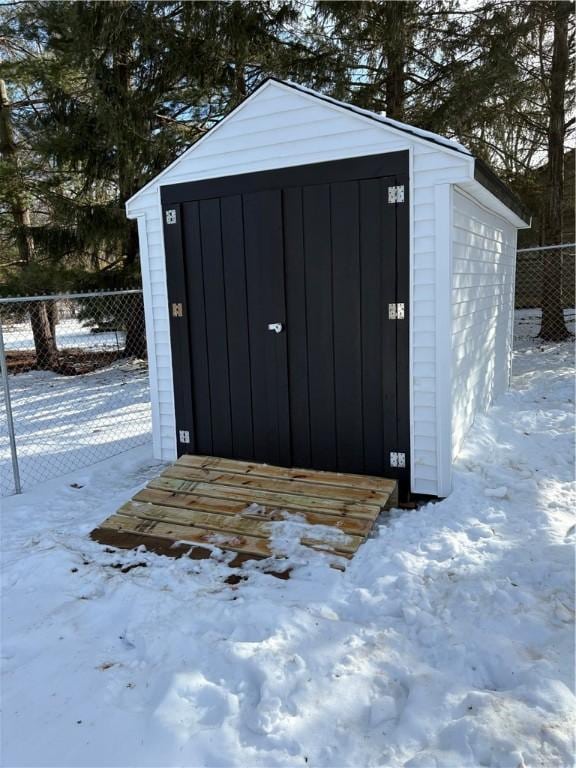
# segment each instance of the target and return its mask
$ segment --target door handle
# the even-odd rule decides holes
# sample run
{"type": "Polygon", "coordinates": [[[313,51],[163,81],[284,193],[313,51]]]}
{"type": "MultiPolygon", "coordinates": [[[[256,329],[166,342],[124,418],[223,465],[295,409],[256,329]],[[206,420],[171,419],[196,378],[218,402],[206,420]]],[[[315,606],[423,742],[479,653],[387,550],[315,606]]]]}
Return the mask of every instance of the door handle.
{"type": "Polygon", "coordinates": [[[267,327],[268,330],[274,332],[278,334],[282,332],[283,328],[283,324],[281,323],[269,323],[267,327]]]}

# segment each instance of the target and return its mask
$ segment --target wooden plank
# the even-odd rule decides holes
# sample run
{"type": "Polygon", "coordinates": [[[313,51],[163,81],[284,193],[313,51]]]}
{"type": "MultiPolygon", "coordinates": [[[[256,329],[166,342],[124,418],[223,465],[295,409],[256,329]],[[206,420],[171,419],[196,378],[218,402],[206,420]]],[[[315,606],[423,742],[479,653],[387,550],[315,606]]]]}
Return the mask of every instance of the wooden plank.
{"type": "Polygon", "coordinates": [[[130,548],[140,545],[172,555],[209,556],[211,547],[233,552],[238,563],[251,558],[283,557],[282,552],[275,552],[271,543],[275,523],[293,522],[291,534],[304,545],[337,558],[351,558],[369,534],[376,519],[386,504],[395,503],[397,487],[395,482],[384,478],[348,475],[263,465],[207,456],[190,455],[183,457],[140,491],[114,515],[91,533],[92,539],[108,545],[130,548]]]}
{"type": "Polygon", "coordinates": [[[340,500],[304,495],[299,496],[283,493],[265,491],[257,489],[249,489],[238,486],[224,486],[165,476],[161,476],[150,481],[148,488],[176,491],[184,493],[192,493],[204,497],[211,497],[221,499],[234,499],[247,504],[255,502],[265,505],[280,505],[289,508],[307,509],[321,513],[326,513],[374,521],[382,511],[379,505],[356,502],[345,502],[340,500]]]}
{"type": "Polygon", "coordinates": [[[365,475],[345,473],[338,473],[306,469],[279,467],[257,463],[240,461],[210,456],[205,456],[188,454],[181,457],[176,463],[180,465],[203,469],[212,469],[235,473],[282,479],[290,479],[317,484],[321,484],[381,491],[385,493],[392,493],[396,485],[396,481],[392,479],[365,475]]]}
{"type": "MultiPolygon", "coordinates": [[[[210,514],[223,515],[241,515],[246,509],[248,505],[246,501],[205,497],[184,493],[175,493],[168,490],[160,490],[147,487],[133,497],[134,501],[145,502],[187,510],[191,509],[210,514]]],[[[332,526],[352,535],[365,536],[369,534],[372,526],[372,521],[349,517],[339,516],[316,512],[302,508],[288,508],[284,505],[262,505],[271,515],[271,519],[285,519],[284,512],[301,515],[308,524],[332,526]]]]}
{"type": "MultiPolygon", "coordinates": [[[[120,511],[104,522],[100,529],[115,531],[122,533],[136,533],[142,536],[144,545],[146,536],[170,540],[179,544],[185,542],[193,546],[216,547],[220,549],[264,557],[271,557],[276,554],[270,546],[266,539],[244,534],[223,532],[172,522],[167,522],[121,514],[120,511]]],[[[350,557],[351,553],[339,551],[321,541],[312,541],[307,539],[303,544],[312,548],[335,554],[342,557],[350,557]]]]}
{"type": "MultiPolygon", "coordinates": [[[[214,513],[208,513],[194,509],[184,509],[137,501],[132,501],[125,504],[118,510],[117,514],[172,523],[210,530],[216,533],[233,533],[258,538],[269,539],[271,532],[271,523],[286,520],[286,517],[278,516],[275,520],[270,522],[246,518],[239,515],[222,515],[214,513]]],[[[306,544],[313,543],[326,549],[351,553],[355,552],[363,541],[365,537],[349,535],[342,531],[341,536],[336,540],[326,539],[320,531],[317,536],[303,524],[303,530],[300,536],[301,543],[306,544]]]]}
{"type": "Polygon", "coordinates": [[[332,161],[243,174],[222,176],[218,178],[175,184],[161,187],[161,199],[163,204],[177,202],[182,202],[245,193],[257,190],[277,189],[294,186],[326,184],[353,179],[375,178],[403,172],[407,165],[409,154],[408,150],[383,153],[332,161]]]}
{"type": "Polygon", "coordinates": [[[269,401],[274,398],[274,392],[269,392],[263,377],[260,372],[268,369],[274,363],[270,358],[269,344],[270,340],[265,331],[269,308],[262,303],[266,300],[265,291],[265,284],[268,280],[267,266],[266,262],[262,263],[261,244],[258,236],[260,215],[257,194],[242,196],[245,273],[248,310],[248,329],[251,399],[245,406],[251,410],[253,441],[253,456],[259,460],[269,455],[272,461],[274,454],[268,443],[267,425],[270,421],[270,415],[273,411],[273,405],[269,401]]]}
{"type": "MultiPolygon", "coordinates": [[[[175,545],[172,540],[148,535],[144,536],[138,533],[126,532],[104,527],[107,521],[93,531],[89,534],[91,539],[105,546],[126,549],[135,549],[143,545],[149,551],[174,558],[185,556],[195,559],[206,559],[212,556],[212,551],[205,547],[190,547],[190,545],[182,544],[175,545]]],[[[243,556],[237,555],[242,558],[242,562],[248,559],[263,559],[253,555],[243,556]]],[[[230,563],[231,567],[236,567],[235,563],[230,563]]]]}
{"type": "MultiPolygon", "coordinates": [[[[190,545],[174,545],[170,539],[164,539],[147,535],[143,537],[139,534],[124,532],[102,528],[97,528],[89,534],[93,540],[105,546],[126,549],[133,549],[144,546],[147,551],[171,557],[180,557],[184,556],[191,559],[209,559],[212,555],[212,550],[205,547],[190,547],[190,545]]],[[[249,560],[262,560],[262,556],[251,554],[235,553],[234,558],[227,563],[231,569],[240,567],[249,560]]],[[[284,567],[284,570],[272,570],[268,567],[263,572],[278,578],[285,579],[289,578],[292,568],[288,565],[283,565],[282,561],[278,560],[278,568],[284,567]]],[[[346,570],[339,555],[330,563],[331,567],[340,570],[346,570]]],[[[226,584],[235,582],[226,580],[226,584]]]]}
{"type": "Polygon", "coordinates": [[[360,501],[377,505],[384,509],[389,499],[390,493],[369,489],[363,489],[346,486],[329,486],[321,484],[312,484],[295,480],[278,479],[273,477],[251,476],[190,467],[182,464],[175,464],[164,471],[161,476],[193,480],[224,485],[240,486],[246,488],[270,491],[295,495],[312,495],[322,498],[338,499],[344,501],[360,501]]]}
{"type": "Polygon", "coordinates": [[[191,545],[210,546],[222,549],[268,557],[274,555],[266,540],[245,535],[220,533],[192,526],[145,519],[119,514],[115,514],[106,520],[101,528],[120,532],[137,533],[144,537],[148,535],[177,542],[185,542],[191,545]]]}

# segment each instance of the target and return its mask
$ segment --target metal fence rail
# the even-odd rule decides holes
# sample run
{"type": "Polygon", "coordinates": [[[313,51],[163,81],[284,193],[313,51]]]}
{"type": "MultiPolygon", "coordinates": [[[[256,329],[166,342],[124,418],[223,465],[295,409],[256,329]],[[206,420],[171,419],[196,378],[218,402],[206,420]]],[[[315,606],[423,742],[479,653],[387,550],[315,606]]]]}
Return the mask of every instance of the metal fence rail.
{"type": "Polygon", "coordinates": [[[515,318],[514,341],[515,347],[521,346],[540,336],[545,341],[562,340],[568,331],[574,333],[575,307],[575,265],[576,243],[521,249],[517,252],[515,291],[515,318]]]}
{"type": "Polygon", "coordinates": [[[150,439],[151,423],[142,290],[103,292],[0,299],[0,373],[2,380],[0,391],[0,495],[8,495],[28,489],[40,482],[92,464],[146,442],[150,439]]]}

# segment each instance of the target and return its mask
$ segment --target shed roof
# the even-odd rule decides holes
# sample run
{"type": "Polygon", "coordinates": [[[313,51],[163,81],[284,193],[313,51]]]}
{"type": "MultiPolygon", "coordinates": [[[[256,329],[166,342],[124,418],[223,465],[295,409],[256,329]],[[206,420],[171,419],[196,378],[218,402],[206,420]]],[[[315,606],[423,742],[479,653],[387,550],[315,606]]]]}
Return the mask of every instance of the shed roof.
{"type": "Polygon", "coordinates": [[[425,141],[436,145],[439,150],[453,152],[466,157],[474,162],[474,179],[525,222],[529,222],[530,217],[525,206],[485,162],[473,156],[469,149],[456,141],[437,134],[393,119],[385,116],[333,98],[307,87],[286,80],[270,77],[265,80],[228,115],[189,147],[170,165],[162,171],[137,192],[126,204],[127,208],[143,193],[163,177],[186,156],[193,152],[198,144],[210,138],[220,125],[227,121],[250,100],[257,97],[258,92],[274,84],[290,88],[334,106],[372,120],[393,131],[409,135],[417,141],[425,141]]]}
{"type": "Polygon", "coordinates": [[[468,156],[472,156],[470,150],[457,142],[430,131],[425,130],[396,120],[375,112],[361,108],[355,105],[335,99],[314,90],[287,80],[285,81],[270,76],[262,85],[269,81],[281,83],[297,90],[358,114],[367,117],[396,130],[450,149],[468,156]]]}

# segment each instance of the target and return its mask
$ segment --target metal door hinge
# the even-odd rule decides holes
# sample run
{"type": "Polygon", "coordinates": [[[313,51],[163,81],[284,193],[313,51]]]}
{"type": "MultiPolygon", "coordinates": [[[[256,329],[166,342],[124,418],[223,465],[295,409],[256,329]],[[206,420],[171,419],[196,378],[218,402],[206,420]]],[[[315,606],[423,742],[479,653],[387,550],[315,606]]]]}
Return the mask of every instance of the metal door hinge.
{"type": "Polygon", "coordinates": [[[174,209],[169,209],[165,211],[165,216],[166,224],[175,224],[177,219],[176,216],[176,210],[174,209]]]}
{"type": "Polygon", "coordinates": [[[404,452],[390,452],[390,467],[405,468],[406,466],[406,458],[404,452]]]}
{"type": "Polygon", "coordinates": [[[388,188],[388,203],[403,203],[405,198],[404,193],[404,185],[397,186],[393,186],[388,188]]]}
{"type": "Polygon", "coordinates": [[[179,442],[185,444],[189,444],[190,442],[190,434],[188,430],[179,430],[179,442]]]}
{"type": "Polygon", "coordinates": [[[405,307],[404,303],[388,303],[388,319],[393,320],[400,320],[404,319],[405,315],[405,307]]]}
{"type": "Polygon", "coordinates": [[[172,316],[175,317],[183,317],[183,304],[181,303],[172,303],[172,316]]]}

